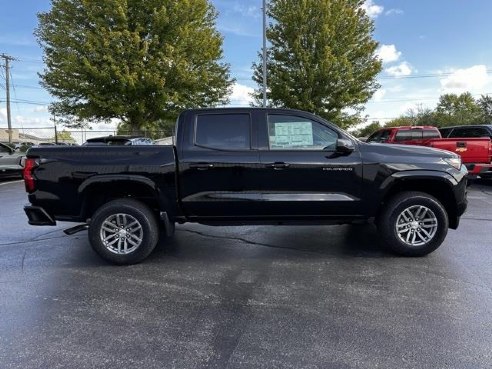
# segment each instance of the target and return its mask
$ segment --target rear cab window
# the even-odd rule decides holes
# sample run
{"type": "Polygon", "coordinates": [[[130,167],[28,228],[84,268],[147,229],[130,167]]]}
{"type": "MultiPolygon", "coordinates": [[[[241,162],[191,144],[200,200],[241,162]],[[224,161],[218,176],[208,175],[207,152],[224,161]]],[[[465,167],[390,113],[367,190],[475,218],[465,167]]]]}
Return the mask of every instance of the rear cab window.
{"type": "Polygon", "coordinates": [[[423,138],[426,139],[437,139],[441,138],[441,136],[440,132],[436,129],[424,129],[423,132],[423,138]]]}
{"type": "Polygon", "coordinates": [[[200,114],[196,117],[194,142],[195,146],[211,149],[219,150],[238,151],[251,150],[251,119],[249,114],[239,113],[232,113],[230,114],[200,114]]]}
{"type": "Polygon", "coordinates": [[[395,137],[395,141],[398,142],[413,140],[420,140],[423,138],[423,134],[422,130],[399,130],[396,135],[395,137]]]}

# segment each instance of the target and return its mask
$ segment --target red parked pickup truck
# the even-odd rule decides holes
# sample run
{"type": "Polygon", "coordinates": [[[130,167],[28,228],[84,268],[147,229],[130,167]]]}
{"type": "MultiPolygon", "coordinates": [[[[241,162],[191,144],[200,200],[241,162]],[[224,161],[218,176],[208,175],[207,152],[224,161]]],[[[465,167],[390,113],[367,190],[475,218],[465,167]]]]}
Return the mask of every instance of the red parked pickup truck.
{"type": "Polygon", "coordinates": [[[428,126],[406,126],[398,127],[384,128],[376,132],[367,139],[367,142],[414,145],[425,146],[441,149],[454,152],[460,155],[463,163],[467,168],[471,177],[492,178],[492,148],[491,139],[487,137],[479,138],[441,138],[441,134],[436,127],[428,126]]]}

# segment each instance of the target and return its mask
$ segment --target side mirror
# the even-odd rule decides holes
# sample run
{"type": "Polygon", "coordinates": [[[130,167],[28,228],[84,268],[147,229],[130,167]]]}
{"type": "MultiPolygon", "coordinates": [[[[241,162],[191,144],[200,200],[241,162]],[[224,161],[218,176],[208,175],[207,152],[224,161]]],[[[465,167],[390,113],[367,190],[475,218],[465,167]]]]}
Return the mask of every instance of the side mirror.
{"type": "Polygon", "coordinates": [[[351,140],[347,139],[338,139],[336,145],[336,152],[342,154],[348,154],[352,153],[355,149],[355,145],[354,144],[351,140]]]}

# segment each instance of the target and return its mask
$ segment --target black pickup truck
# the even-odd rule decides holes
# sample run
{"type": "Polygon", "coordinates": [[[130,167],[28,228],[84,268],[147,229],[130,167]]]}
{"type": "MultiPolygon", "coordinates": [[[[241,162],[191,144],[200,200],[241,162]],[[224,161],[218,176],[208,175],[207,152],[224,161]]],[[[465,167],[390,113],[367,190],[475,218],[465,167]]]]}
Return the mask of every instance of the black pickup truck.
{"type": "Polygon", "coordinates": [[[195,222],[215,226],[254,224],[290,225],[315,224],[343,224],[373,221],[377,224],[382,243],[398,254],[409,256],[423,256],[437,249],[443,241],[449,228],[456,229],[467,205],[466,192],[466,170],[457,154],[431,148],[363,143],[321,118],[305,112],[283,109],[234,108],[193,110],[184,111],[177,120],[176,146],[47,147],[30,149],[27,156],[24,177],[30,203],[25,209],[30,225],[55,225],[57,220],[84,223],[71,231],[88,228],[90,244],[99,255],[115,264],[131,264],[144,260],[155,248],[160,233],[172,235],[175,223],[195,222]]]}

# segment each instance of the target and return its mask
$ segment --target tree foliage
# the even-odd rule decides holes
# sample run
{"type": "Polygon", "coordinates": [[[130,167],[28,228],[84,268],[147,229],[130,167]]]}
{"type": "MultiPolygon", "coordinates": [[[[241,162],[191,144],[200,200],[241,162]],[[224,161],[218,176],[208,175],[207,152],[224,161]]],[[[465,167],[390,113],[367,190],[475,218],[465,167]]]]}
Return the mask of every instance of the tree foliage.
{"type": "Polygon", "coordinates": [[[435,111],[435,117],[437,125],[442,126],[464,125],[469,124],[477,124],[481,123],[481,119],[480,108],[471,94],[468,92],[460,95],[452,94],[446,94],[441,96],[435,111]]]}
{"type": "MultiPolygon", "coordinates": [[[[60,142],[69,143],[74,143],[77,141],[73,138],[72,133],[66,130],[61,130],[63,131],[58,131],[56,135],[56,141],[60,142]]],[[[55,139],[52,140],[55,141],[55,139]]]]}
{"type": "Polygon", "coordinates": [[[354,135],[357,137],[368,137],[375,132],[383,128],[379,121],[375,121],[364,127],[358,130],[354,131],[354,135]]]}
{"type": "MultiPolygon", "coordinates": [[[[269,106],[295,108],[311,111],[346,128],[359,122],[359,114],[362,109],[362,104],[368,101],[379,86],[374,78],[381,71],[382,65],[375,53],[378,43],[373,40],[374,23],[361,7],[365,0],[271,0],[268,10],[268,16],[274,21],[268,26],[267,35],[271,45],[268,51],[267,71],[268,98],[269,106]]],[[[253,79],[260,87],[255,92],[256,104],[260,104],[262,96],[263,77],[262,72],[262,55],[259,62],[253,64],[254,74],[253,79]]]]}
{"type": "Polygon", "coordinates": [[[160,120],[172,119],[183,109],[190,107],[202,107],[226,103],[232,82],[227,64],[222,63],[222,38],[215,28],[217,13],[208,0],[52,0],[52,9],[38,15],[39,25],[35,33],[44,50],[45,70],[40,76],[43,86],[59,100],[51,105],[50,110],[58,116],[64,116],[64,123],[73,126],[80,126],[89,121],[106,121],[116,118],[127,124],[134,131],[153,126],[160,120]]]}
{"type": "Polygon", "coordinates": [[[483,94],[477,102],[478,106],[480,110],[480,119],[482,123],[488,124],[492,124],[492,96],[484,95],[483,94]]]}
{"type": "Polygon", "coordinates": [[[483,95],[477,100],[468,92],[459,95],[455,94],[445,94],[439,97],[439,101],[435,109],[424,108],[422,105],[418,105],[414,108],[409,110],[403,115],[386,123],[386,127],[425,125],[442,127],[458,125],[487,124],[492,124],[492,96],[483,95]]]}

